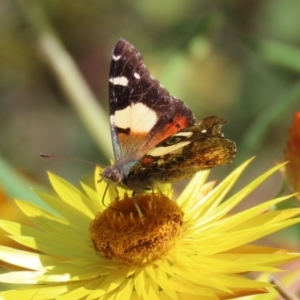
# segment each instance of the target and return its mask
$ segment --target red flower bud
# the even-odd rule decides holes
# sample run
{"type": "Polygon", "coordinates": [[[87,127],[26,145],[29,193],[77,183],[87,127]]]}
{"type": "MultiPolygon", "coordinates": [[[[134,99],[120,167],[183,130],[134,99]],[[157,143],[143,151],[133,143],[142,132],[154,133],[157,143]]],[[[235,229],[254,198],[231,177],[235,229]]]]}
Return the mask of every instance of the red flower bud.
{"type": "Polygon", "coordinates": [[[286,166],[285,171],[287,180],[295,192],[300,192],[300,112],[296,112],[294,116],[294,120],[292,125],[289,130],[289,136],[287,146],[285,150],[285,159],[290,162],[286,166]]]}

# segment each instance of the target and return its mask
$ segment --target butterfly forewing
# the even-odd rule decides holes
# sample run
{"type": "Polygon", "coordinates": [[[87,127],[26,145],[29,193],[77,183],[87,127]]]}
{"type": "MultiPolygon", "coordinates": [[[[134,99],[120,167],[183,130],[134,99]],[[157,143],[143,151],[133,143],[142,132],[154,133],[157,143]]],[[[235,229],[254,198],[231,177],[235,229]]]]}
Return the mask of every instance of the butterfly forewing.
{"type": "Polygon", "coordinates": [[[120,39],[113,50],[109,79],[110,115],[113,144],[116,160],[127,158],[134,160],[141,158],[145,153],[167,137],[186,127],[195,123],[195,119],[191,111],[182,101],[171,96],[165,88],[155,79],[149,73],[138,50],[125,40],[120,39]]]}

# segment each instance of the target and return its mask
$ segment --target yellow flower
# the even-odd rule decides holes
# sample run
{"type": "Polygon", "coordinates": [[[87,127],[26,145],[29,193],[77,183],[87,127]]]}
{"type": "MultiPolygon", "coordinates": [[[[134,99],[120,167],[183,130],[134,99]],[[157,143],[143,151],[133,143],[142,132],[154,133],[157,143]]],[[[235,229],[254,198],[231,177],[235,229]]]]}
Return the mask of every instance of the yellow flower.
{"type": "MultiPolygon", "coordinates": [[[[209,171],[199,172],[191,181],[176,202],[170,201],[171,190],[169,185],[162,187],[160,192],[145,194],[135,198],[144,216],[143,221],[138,215],[131,198],[119,189],[120,199],[115,199],[115,190],[110,188],[105,197],[105,204],[109,199],[114,200],[111,208],[103,207],[102,200],[106,187],[105,183],[96,183],[96,190],[84,185],[82,192],[57,176],[50,174],[50,180],[57,195],[51,195],[38,191],[39,196],[56,211],[57,215],[45,211],[30,203],[18,200],[17,204],[33,223],[31,227],[9,221],[0,221],[0,227],[7,232],[12,239],[25,246],[28,250],[21,250],[0,246],[0,260],[10,264],[12,270],[0,275],[0,282],[19,284],[18,288],[0,292],[0,299],[87,299],[120,299],[124,300],[135,299],[153,300],[164,299],[226,299],[267,292],[268,283],[252,280],[243,275],[247,272],[279,272],[278,265],[299,258],[299,254],[290,253],[286,250],[253,245],[253,241],[294,224],[299,223],[300,218],[292,218],[300,213],[300,209],[296,208],[279,211],[269,211],[274,205],[287,199],[283,197],[271,200],[236,214],[231,211],[253,190],[281,166],[276,166],[259,177],[224,202],[226,196],[249,162],[245,162],[216,187],[211,183],[205,183],[209,171]]],[[[97,170],[96,180],[100,177],[97,170]]]]}

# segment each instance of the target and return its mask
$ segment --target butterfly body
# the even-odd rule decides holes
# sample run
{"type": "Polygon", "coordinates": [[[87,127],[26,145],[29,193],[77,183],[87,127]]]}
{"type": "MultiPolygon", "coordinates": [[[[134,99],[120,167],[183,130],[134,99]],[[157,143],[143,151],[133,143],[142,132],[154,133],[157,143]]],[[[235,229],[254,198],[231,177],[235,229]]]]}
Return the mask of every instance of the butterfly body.
{"type": "Polygon", "coordinates": [[[222,117],[213,116],[197,121],[190,109],[186,106],[184,102],[170,95],[168,91],[155,79],[149,73],[138,50],[127,41],[120,39],[116,44],[113,50],[109,81],[110,117],[113,147],[116,161],[114,165],[105,168],[102,176],[109,184],[118,185],[135,192],[141,192],[151,189],[159,183],[175,182],[190,177],[198,171],[220,165],[229,164],[235,156],[236,150],[235,142],[225,139],[219,128],[227,121],[222,117]]]}

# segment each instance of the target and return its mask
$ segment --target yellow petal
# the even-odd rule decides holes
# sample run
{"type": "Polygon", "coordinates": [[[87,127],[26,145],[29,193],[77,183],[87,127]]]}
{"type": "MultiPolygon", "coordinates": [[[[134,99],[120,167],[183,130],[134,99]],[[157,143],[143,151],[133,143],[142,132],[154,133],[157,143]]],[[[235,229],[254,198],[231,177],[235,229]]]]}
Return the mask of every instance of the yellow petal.
{"type": "Polygon", "coordinates": [[[87,216],[92,219],[94,217],[93,206],[90,206],[90,200],[80,191],[63,179],[51,173],[48,174],[48,175],[52,185],[58,195],[60,199],[70,206],[79,211],[87,216]]]}

